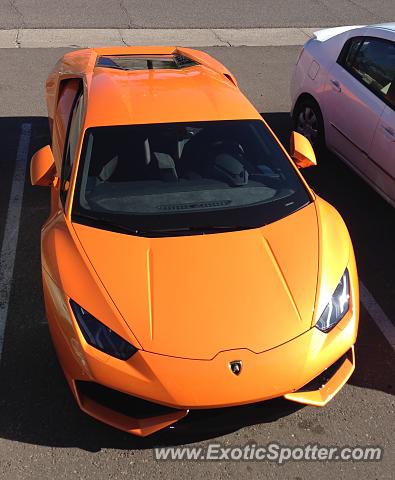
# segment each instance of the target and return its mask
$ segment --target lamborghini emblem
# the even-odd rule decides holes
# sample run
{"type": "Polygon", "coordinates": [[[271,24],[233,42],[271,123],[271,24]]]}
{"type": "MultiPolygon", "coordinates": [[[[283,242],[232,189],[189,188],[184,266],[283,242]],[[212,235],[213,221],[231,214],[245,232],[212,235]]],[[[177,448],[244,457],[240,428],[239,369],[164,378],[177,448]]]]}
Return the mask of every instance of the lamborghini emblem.
{"type": "Polygon", "coordinates": [[[238,375],[241,373],[242,367],[242,361],[240,360],[234,360],[236,361],[232,361],[229,363],[229,367],[232,373],[236,375],[238,375]]]}

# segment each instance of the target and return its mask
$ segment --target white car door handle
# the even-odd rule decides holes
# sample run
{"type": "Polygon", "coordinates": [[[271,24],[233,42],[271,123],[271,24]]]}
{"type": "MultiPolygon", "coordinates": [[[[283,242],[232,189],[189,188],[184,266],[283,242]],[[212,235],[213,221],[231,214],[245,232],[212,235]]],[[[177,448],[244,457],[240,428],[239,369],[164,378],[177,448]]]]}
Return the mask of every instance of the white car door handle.
{"type": "Polygon", "coordinates": [[[340,84],[337,80],[331,79],[330,80],[330,81],[332,85],[333,90],[337,92],[341,92],[341,88],[340,84]]]}
{"type": "Polygon", "coordinates": [[[381,127],[384,132],[384,133],[390,140],[395,141],[395,132],[392,128],[385,125],[381,124],[381,127]]]}

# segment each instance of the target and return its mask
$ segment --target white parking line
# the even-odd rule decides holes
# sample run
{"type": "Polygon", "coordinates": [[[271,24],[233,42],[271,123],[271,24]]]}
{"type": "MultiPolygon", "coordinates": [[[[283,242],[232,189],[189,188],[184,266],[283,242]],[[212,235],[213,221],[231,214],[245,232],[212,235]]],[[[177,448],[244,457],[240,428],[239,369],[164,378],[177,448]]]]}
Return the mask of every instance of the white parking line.
{"type": "Polygon", "coordinates": [[[181,45],[187,47],[234,46],[279,46],[302,45],[320,28],[302,27],[255,28],[235,29],[230,28],[196,29],[80,29],[76,28],[66,29],[28,29],[0,30],[0,48],[38,48],[67,47],[74,48],[97,47],[111,45],[181,45]]]}
{"type": "Polygon", "coordinates": [[[369,291],[360,280],[360,300],[364,307],[367,311],[389,343],[395,352],[395,327],[394,325],[385,313],[369,291]]]}
{"type": "Polygon", "coordinates": [[[20,218],[24,188],[26,170],[30,141],[32,124],[28,123],[21,124],[21,133],[17,150],[14,174],[12,183],[8,210],[5,225],[3,241],[0,256],[0,362],[2,354],[5,329],[8,311],[9,300],[14,269],[15,258],[19,232],[20,218]]]}

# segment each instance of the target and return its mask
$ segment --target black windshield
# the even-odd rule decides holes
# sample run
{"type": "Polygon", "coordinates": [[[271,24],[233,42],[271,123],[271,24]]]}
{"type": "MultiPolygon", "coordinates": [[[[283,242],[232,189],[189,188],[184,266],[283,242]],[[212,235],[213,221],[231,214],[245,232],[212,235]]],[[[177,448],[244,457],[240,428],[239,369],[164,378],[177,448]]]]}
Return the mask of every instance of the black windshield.
{"type": "Polygon", "coordinates": [[[310,200],[307,191],[284,153],[262,121],[256,120],[244,120],[101,127],[86,130],[79,169],[73,207],[73,221],[118,231],[128,231],[143,235],[181,234],[253,228],[267,224],[286,216],[306,205],[310,200]]]}

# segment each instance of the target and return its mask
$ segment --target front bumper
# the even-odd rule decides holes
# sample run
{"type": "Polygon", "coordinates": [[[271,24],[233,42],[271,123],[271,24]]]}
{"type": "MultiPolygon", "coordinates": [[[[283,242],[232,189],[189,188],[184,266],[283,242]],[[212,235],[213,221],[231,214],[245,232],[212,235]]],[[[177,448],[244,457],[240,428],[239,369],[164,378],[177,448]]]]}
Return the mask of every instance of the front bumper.
{"type": "MultiPolygon", "coordinates": [[[[88,414],[95,418],[116,428],[138,436],[146,436],[167,427],[188,415],[189,409],[175,409],[158,404],[154,404],[136,397],[128,396],[118,391],[106,388],[104,392],[101,392],[102,385],[89,382],[76,382],[71,383],[73,392],[81,409],[88,414]],[[133,408],[136,401],[140,406],[133,408]],[[124,403],[118,403],[123,397],[124,403]]],[[[286,399],[300,403],[318,406],[323,406],[341,389],[351,375],[355,367],[354,346],[331,366],[302,388],[294,392],[283,395],[286,399]]]]}
{"type": "Polygon", "coordinates": [[[86,344],[78,328],[74,328],[75,338],[63,334],[57,321],[49,321],[52,337],[68,382],[81,409],[93,417],[122,430],[141,436],[146,436],[170,425],[187,415],[190,409],[216,408],[254,403],[282,396],[289,400],[322,407],[343,387],[355,368],[354,345],[356,338],[358,319],[357,313],[351,311],[336,327],[326,334],[313,327],[302,335],[280,346],[258,354],[246,349],[239,349],[221,352],[210,360],[196,360],[165,356],[140,350],[127,361],[118,360],[86,344]],[[143,416],[133,413],[133,408],[127,413],[78,387],[80,382],[91,382],[162,407],[161,412],[143,416]],[[235,376],[228,365],[235,360],[241,360],[243,365],[241,373],[235,376]],[[316,379],[322,383],[314,387],[311,382],[316,379]],[[327,372],[329,378],[323,378],[323,372],[327,372]]]}

